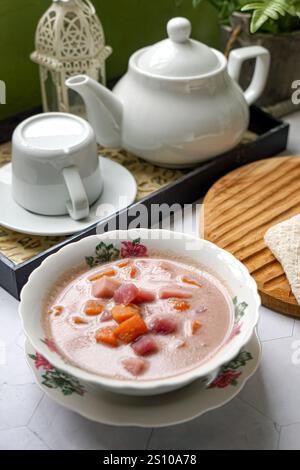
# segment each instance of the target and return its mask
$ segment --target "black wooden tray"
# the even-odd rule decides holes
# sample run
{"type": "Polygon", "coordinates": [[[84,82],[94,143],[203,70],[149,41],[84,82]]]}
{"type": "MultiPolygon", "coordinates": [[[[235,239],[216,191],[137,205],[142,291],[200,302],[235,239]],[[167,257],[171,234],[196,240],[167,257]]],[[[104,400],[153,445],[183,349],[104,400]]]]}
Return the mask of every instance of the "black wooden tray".
{"type": "MultiPolygon", "coordinates": [[[[289,125],[272,117],[256,107],[251,107],[251,119],[249,130],[259,135],[255,141],[245,144],[201,165],[196,169],[192,170],[176,181],[147,197],[141,201],[91,227],[33,258],[21,264],[16,265],[0,253],[0,285],[18,300],[22,288],[26,283],[31,272],[38,267],[45,258],[66,245],[87,236],[95,234],[96,230],[105,231],[108,222],[114,221],[118,229],[121,218],[128,214],[128,223],[133,220],[128,211],[132,214],[137,212],[140,203],[151,209],[151,204],[190,204],[204,196],[209,187],[228,172],[245,164],[278,154],[286,149],[289,130],[289,125]]],[[[0,141],[4,142],[10,140],[11,133],[21,119],[16,118],[0,124],[0,141]]],[[[144,222],[144,228],[150,226],[150,220],[144,222]]],[[[152,219],[151,224],[160,222],[152,219]]]]}

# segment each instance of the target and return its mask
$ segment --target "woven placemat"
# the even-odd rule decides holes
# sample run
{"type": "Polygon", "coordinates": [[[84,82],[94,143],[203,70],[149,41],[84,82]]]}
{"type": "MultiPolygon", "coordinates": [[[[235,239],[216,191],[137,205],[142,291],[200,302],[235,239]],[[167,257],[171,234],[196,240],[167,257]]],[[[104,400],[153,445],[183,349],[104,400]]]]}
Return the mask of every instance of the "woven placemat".
{"type": "MultiPolygon", "coordinates": [[[[138,189],[137,199],[138,201],[176,180],[180,178],[185,173],[184,171],[164,169],[152,165],[125,151],[116,149],[115,150],[99,148],[99,153],[124,166],[131,172],[137,181],[138,189]]],[[[0,226],[0,252],[17,265],[28,260],[61,242],[68,237],[42,237],[22,234],[5,228],[0,226]]],[[[0,166],[11,160],[11,142],[0,145],[0,166]]]]}
{"type": "MultiPolygon", "coordinates": [[[[117,149],[104,149],[99,147],[99,153],[122,165],[130,171],[136,179],[138,187],[137,202],[142,199],[182,177],[188,171],[166,169],[154,166],[135,156],[123,150],[117,149]]],[[[10,230],[0,226],[0,252],[17,265],[29,260],[61,242],[69,237],[45,237],[26,235],[10,230]]],[[[0,167],[11,160],[11,143],[9,142],[4,144],[0,145],[0,167]]],[[[242,145],[246,144],[257,139],[257,135],[248,131],[243,138],[242,145]]]]}

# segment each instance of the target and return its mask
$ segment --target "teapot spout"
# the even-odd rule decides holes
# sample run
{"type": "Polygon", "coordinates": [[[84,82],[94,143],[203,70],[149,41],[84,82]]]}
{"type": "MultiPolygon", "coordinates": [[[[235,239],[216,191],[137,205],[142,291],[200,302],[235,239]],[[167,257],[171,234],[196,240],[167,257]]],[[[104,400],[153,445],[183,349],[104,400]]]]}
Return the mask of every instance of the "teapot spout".
{"type": "Polygon", "coordinates": [[[123,105],[113,93],[105,87],[89,77],[85,75],[77,75],[66,80],[66,86],[75,91],[83,98],[86,106],[88,119],[95,132],[98,143],[103,146],[115,148],[120,147],[122,142],[121,135],[121,130],[123,109],[123,105]]]}

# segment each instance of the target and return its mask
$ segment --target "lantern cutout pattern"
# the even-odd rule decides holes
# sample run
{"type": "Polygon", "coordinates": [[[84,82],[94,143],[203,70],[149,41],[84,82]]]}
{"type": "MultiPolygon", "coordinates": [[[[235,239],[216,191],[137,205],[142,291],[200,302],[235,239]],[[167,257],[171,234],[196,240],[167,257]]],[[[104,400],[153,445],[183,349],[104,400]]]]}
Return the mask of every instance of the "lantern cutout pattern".
{"type": "Polygon", "coordinates": [[[89,0],[53,0],[52,4],[40,20],[36,32],[35,43],[36,51],[31,54],[31,59],[39,65],[42,98],[44,112],[52,111],[69,112],[85,117],[85,107],[80,97],[65,86],[65,82],[69,77],[80,74],[85,74],[105,85],[106,81],[106,69],[105,62],[112,52],[111,47],[105,45],[105,38],[103,29],[94,7],[89,0]]]}

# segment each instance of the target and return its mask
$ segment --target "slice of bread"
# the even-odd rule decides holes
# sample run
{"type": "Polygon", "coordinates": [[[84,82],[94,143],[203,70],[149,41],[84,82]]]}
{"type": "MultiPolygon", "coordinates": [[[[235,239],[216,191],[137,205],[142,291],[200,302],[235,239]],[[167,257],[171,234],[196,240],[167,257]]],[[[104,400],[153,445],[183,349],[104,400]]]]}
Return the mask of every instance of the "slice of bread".
{"type": "Polygon", "coordinates": [[[300,214],[290,219],[280,223],[267,231],[265,235],[265,243],[277,259],[281,264],[289,281],[292,291],[300,306],[300,214]]]}

